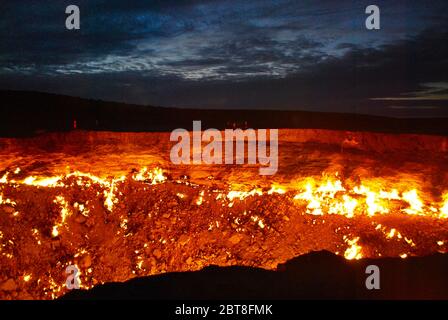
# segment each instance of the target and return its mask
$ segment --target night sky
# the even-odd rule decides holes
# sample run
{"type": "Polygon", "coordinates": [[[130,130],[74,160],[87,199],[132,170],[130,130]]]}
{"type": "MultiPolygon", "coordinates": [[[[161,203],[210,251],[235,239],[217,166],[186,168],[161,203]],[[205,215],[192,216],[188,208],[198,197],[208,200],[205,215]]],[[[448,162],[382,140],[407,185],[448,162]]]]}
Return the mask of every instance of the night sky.
{"type": "Polygon", "coordinates": [[[0,5],[0,89],[33,90],[104,100],[172,107],[270,109],[352,112],[398,116],[448,116],[448,1],[427,1],[288,1],[215,0],[189,1],[55,0],[1,0],[0,5]],[[79,5],[81,13],[81,30],[70,31],[65,28],[65,7],[71,4],[79,5]],[[365,7],[372,3],[381,8],[381,30],[366,30],[364,23],[366,18],[365,7]]]}

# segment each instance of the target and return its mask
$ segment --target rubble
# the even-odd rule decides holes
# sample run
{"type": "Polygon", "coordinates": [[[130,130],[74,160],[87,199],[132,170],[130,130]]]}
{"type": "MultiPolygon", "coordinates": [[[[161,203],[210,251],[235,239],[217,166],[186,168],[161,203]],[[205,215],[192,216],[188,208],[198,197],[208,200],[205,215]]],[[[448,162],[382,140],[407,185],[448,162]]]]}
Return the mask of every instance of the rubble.
{"type": "MultiPolygon", "coordinates": [[[[127,281],[132,278],[171,272],[195,271],[210,265],[226,266],[235,265],[259,267],[272,270],[285,261],[312,251],[325,250],[350,258],[409,257],[448,251],[448,219],[444,215],[443,193],[447,190],[444,177],[448,165],[436,157],[428,160],[422,153],[375,155],[345,150],[342,156],[336,147],[288,141],[280,145],[279,175],[268,179],[260,178],[255,167],[174,167],[156,156],[148,164],[148,155],[163,154],[161,144],[149,149],[140,149],[136,146],[104,144],[87,155],[65,146],[65,152],[46,153],[29,145],[23,159],[11,160],[11,149],[0,153],[0,162],[5,163],[0,179],[0,299],[54,299],[67,293],[65,268],[72,264],[79,268],[81,288],[87,289],[102,283],[127,281]],[[373,188],[377,185],[385,185],[384,195],[373,188]],[[402,194],[412,188],[419,192],[402,194]],[[357,209],[349,210],[355,201],[357,209]]],[[[362,135],[371,145],[376,140],[362,135]]]]}

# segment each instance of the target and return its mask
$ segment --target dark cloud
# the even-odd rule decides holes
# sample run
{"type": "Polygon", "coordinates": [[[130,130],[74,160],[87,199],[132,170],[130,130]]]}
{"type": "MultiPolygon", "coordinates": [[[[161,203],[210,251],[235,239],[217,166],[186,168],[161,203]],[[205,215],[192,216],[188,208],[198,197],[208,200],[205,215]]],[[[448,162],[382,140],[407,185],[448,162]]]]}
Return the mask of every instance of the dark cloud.
{"type": "Polygon", "coordinates": [[[399,1],[377,1],[382,11],[382,30],[370,32],[364,28],[364,9],[369,1],[295,1],[289,0],[267,1],[220,0],[208,1],[127,1],[116,0],[92,1],[80,0],[75,2],[81,7],[81,31],[71,32],[64,29],[65,7],[73,1],[24,1],[3,1],[0,5],[0,88],[35,90],[120,101],[171,106],[218,108],[266,108],[319,110],[324,111],[387,112],[387,104],[383,101],[370,99],[397,97],[407,93],[425,90],[425,83],[448,83],[447,55],[448,5],[443,1],[432,1],[430,7],[421,2],[399,1]]]}

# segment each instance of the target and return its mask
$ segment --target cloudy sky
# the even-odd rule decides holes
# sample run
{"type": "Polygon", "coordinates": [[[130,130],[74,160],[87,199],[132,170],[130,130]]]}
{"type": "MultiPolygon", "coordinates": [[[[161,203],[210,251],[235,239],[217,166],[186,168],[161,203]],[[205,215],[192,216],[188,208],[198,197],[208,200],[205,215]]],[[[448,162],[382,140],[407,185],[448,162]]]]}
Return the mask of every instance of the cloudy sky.
{"type": "Polygon", "coordinates": [[[188,0],[184,1],[62,0],[2,0],[0,4],[0,89],[31,90],[65,94],[82,97],[142,104],[181,107],[307,110],[339,112],[354,112],[400,116],[448,116],[448,5],[446,1],[398,1],[266,0],[188,0]],[[81,30],[70,31],[65,28],[65,7],[71,4],[79,5],[81,13],[81,30]],[[370,4],[377,4],[381,11],[381,30],[366,30],[364,9],[370,4]]]}

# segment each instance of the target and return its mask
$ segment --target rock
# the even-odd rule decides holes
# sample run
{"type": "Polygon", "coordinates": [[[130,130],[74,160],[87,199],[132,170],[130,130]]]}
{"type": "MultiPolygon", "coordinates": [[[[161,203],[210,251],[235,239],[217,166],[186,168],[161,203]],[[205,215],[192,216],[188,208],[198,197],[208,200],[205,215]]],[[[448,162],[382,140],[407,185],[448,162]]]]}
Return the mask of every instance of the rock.
{"type": "Polygon", "coordinates": [[[33,296],[26,291],[23,292],[18,295],[18,299],[23,300],[33,300],[33,296]]]}
{"type": "Polygon", "coordinates": [[[51,243],[51,247],[53,250],[59,248],[61,244],[60,240],[56,239],[57,240],[53,240],[51,243]]]}
{"type": "Polygon", "coordinates": [[[6,213],[11,214],[16,211],[15,210],[12,206],[7,205],[7,207],[6,205],[3,209],[6,213]]]}
{"type": "Polygon", "coordinates": [[[177,201],[173,199],[173,201],[172,199],[169,203],[168,201],[167,207],[170,208],[176,207],[178,205],[177,201]]]}
{"type": "Polygon", "coordinates": [[[82,215],[78,215],[75,220],[76,222],[81,224],[85,222],[86,220],[86,218],[82,215]]]}
{"type": "Polygon", "coordinates": [[[156,249],[153,251],[153,255],[158,259],[160,259],[162,255],[161,251],[158,249],[156,249]]]}
{"type": "Polygon", "coordinates": [[[178,240],[178,243],[183,246],[184,245],[189,242],[190,239],[189,238],[187,235],[184,234],[180,236],[178,240]]]}
{"type": "Polygon", "coordinates": [[[81,262],[82,267],[87,268],[89,268],[91,266],[92,262],[91,256],[90,255],[86,255],[85,258],[84,256],[81,262]]]}
{"type": "Polygon", "coordinates": [[[2,284],[0,287],[0,290],[7,291],[13,291],[17,289],[17,286],[14,280],[13,279],[9,279],[3,283],[2,284]]]}
{"type": "Polygon", "coordinates": [[[86,225],[89,227],[93,227],[95,224],[95,220],[93,218],[89,218],[86,222],[86,225]]]}
{"type": "Polygon", "coordinates": [[[243,237],[243,236],[239,234],[235,234],[229,238],[229,241],[234,245],[239,243],[243,237]]]}

